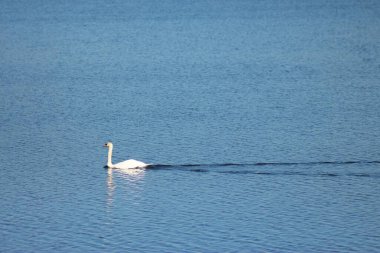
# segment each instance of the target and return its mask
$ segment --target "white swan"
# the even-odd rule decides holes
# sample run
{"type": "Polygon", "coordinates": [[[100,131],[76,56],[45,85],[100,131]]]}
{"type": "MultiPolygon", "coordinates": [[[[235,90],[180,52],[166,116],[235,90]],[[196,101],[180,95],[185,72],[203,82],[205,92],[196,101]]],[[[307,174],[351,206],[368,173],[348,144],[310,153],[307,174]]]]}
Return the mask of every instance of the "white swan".
{"type": "Polygon", "coordinates": [[[108,157],[107,166],[108,168],[121,169],[129,169],[144,168],[150,165],[143,162],[132,159],[127,160],[116,164],[112,164],[112,158],[113,144],[110,142],[108,142],[104,144],[104,147],[108,147],[108,157]]]}

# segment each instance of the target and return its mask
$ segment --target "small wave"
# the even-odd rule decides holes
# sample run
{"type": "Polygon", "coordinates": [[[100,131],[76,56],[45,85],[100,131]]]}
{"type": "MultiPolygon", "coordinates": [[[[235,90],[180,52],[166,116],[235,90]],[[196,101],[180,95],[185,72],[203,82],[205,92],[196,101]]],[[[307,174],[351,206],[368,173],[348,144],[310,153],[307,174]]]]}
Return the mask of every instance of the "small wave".
{"type": "Polygon", "coordinates": [[[162,169],[174,167],[220,167],[237,166],[241,167],[248,166],[285,166],[308,165],[337,165],[360,164],[380,164],[380,161],[321,161],[319,162],[268,162],[246,163],[228,163],[200,164],[155,164],[150,166],[151,168],[156,169],[162,169]]]}
{"type": "Polygon", "coordinates": [[[176,165],[162,164],[158,164],[150,166],[150,169],[157,170],[179,170],[200,173],[210,173],[208,172],[235,175],[247,175],[270,176],[306,176],[329,177],[338,177],[342,176],[359,177],[369,177],[380,178],[380,174],[376,172],[374,173],[349,173],[339,172],[339,173],[327,171],[304,170],[300,171],[295,168],[285,168],[289,166],[306,165],[340,165],[363,164],[380,164],[380,161],[323,161],[321,162],[300,162],[296,163],[284,162],[276,162],[278,163],[271,162],[243,163],[199,164],[182,164],[176,165]],[[263,166],[273,167],[274,165],[277,169],[269,168],[271,169],[264,169],[263,166]],[[229,167],[234,167],[230,169],[229,167]]]}

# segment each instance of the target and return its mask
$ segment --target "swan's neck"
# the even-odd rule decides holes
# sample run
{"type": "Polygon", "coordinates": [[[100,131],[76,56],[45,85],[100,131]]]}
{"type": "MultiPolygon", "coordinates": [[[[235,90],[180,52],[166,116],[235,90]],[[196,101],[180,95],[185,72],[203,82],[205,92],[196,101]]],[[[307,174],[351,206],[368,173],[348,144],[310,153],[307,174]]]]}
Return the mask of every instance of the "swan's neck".
{"type": "Polygon", "coordinates": [[[112,153],[113,147],[111,147],[113,146],[109,147],[108,154],[108,158],[107,165],[110,169],[112,166],[112,153]]]}

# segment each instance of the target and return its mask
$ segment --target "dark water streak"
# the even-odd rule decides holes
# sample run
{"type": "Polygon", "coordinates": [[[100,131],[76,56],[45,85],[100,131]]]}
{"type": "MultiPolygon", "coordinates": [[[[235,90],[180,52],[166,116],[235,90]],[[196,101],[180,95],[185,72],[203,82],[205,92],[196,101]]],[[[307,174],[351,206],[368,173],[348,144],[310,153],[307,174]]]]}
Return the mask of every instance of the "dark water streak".
{"type": "Polygon", "coordinates": [[[246,163],[223,163],[217,164],[219,163],[213,164],[180,164],[176,165],[162,164],[155,164],[151,166],[150,167],[154,169],[160,168],[171,167],[201,167],[199,166],[205,167],[203,166],[210,167],[218,167],[239,166],[243,167],[248,166],[282,166],[305,165],[323,165],[330,164],[335,165],[358,164],[380,164],[380,161],[322,161],[320,162],[268,162],[246,163]]]}
{"type": "Polygon", "coordinates": [[[380,178],[380,171],[375,171],[372,173],[338,173],[320,172],[316,172],[311,169],[307,168],[300,171],[289,170],[273,171],[273,168],[293,166],[295,169],[298,166],[303,166],[324,165],[351,165],[359,164],[363,165],[368,164],[380,164],[380,161],[326,161],[324,162],[309,162],[289,163],[279,162],[275,163],[271,162],[245,163],[233,163],[211,164],[191,164],[171,165],[159,164],[150,166],[146,169],[153,170],[175,170],[195,172],[206,173],[210,172],[228,174],[247,174],[266,175],[289,176],[293,175],[298,176],[325,176],[329,177],[344,176],[365,177],[380,178]],[[266,171],[260,170],[259,172],[256,167],[268,166],[272,167],[266,171]],[[235,170],[224,170],[225,167],[235,167],[235,170]],[[200,168],[193,169],[193,167],[202,167],[200,168]]]}

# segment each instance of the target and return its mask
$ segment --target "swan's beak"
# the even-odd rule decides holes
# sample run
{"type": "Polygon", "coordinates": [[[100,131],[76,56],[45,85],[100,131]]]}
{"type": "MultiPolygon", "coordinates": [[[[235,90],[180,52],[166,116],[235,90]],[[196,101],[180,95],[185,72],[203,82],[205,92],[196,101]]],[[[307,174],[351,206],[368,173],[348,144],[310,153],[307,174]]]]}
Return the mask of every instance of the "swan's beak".
{"type": "Polygon", "coordinates": [[[107,144],[104,144],[103,147],[107,147],[107,144]]]}

